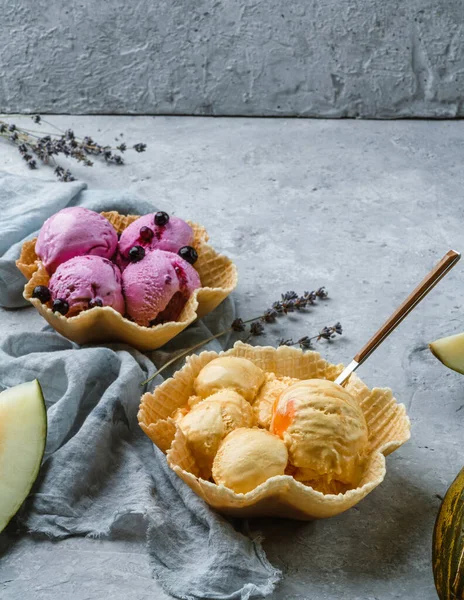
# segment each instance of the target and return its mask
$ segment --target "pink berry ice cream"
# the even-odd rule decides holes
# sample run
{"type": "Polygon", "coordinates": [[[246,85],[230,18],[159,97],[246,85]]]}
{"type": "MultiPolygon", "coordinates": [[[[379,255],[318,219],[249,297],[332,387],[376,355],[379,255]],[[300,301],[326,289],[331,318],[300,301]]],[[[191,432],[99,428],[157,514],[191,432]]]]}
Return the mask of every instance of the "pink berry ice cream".
{"type": "Polygon", "coordinates": [[[193,231],[189,224],[177,217],[170,216],[166,213],[161,211],[154,214],[153,213],[142,216],[128,226],[122,233],[119,242],[119,252],[118,263],[122,270],[126,267],[130,259],[130,252],[133,247],[141,247],[147,252],[154,249],[167,251],[177,253],[183,247],[190,246],[193,241],[193,231]]]}
{"type": "Polygon", "coordinates": [[[59,266],[50,279],[48,287],[53,305],[53,310],[69,317],[75,316],[82,311],[99,306],[109,306],[121,314],[125,313],[125,303],[122,291],[121,274],[119,268],[108,259],[98,256],[87,255],[75,257],[59,266]]]}
{"type": "Polygon", "coordinates": [[[187,222],[161,211],[142,216],[128,226],[121,234],[118,243],[118,234],[109,220],[97,213],[82,207],[69,207],[58,212],[44,223],[35,246],[36,252],[51,277],[48,286],[40,285],[33,288],[32,297],[49,306],[55,312],[71,317],[94,307],[110,307],[141,326],[150,327],[169,321],[177,320],[193,291],[201,286],[200,276],[192,265],[199,259],[197,251],[191,244],[194,239],[194,231],[187,222]]]}
{"type": "Polygon", "coordinates": [[[193,291],[201,286],[199,275],[192,265],[177,254],[161,250],[154,250],[149,252],[141,259],[128,265],[122,274],[123,292],[126,299],[126,310],[129,317],[141,326],[153,326],[164,322],[177,320],[185,304],[193,291]]]}
{"type": "Polygon", "coordinates": [[[35,246],[36,252],[49,274],[53,274],[59,265],[77,256],[94,255],[110,259],[114,254],[117,248],[118,239],[116,231],[108,220],[100,214],[83,207],[67,207],[46,220],[41,229],[35,246]]]}

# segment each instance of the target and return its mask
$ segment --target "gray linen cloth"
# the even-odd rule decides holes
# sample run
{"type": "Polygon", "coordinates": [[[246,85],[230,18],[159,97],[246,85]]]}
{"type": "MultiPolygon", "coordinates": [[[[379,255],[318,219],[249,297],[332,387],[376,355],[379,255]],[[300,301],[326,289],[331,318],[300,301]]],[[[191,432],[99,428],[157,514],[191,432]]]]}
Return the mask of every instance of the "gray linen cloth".
{"type": "MultiPolygon", "coordinates": [[[[245,599],[262,597],[271,593],[282,574],[268,563],[257,536],[252,539],[235,530],[229,522],[214,512],[167,467],[165,457],[138,428],[136,417],[141,392],[140,383],[174,352],[191,345],[224,327],[234,317],[233,301],[227,300],[206,319],[195,324],[159,351],[145,355],[126,345],[79,346],[62,337],[45,324],[41,330],[9,336],[3,331],[0,340],[0,390],[37,377],[42,385],[47,406],[49,428],[45,458],[37,483],[18,517],[31,534],[44,534],[54,540],[74,535],[115,539],[136,535],[149,553],[155,575],[164,589],[175,597],[186,599],[245,599]]],[[[81,205],[97,211],[115,209],[122,213],[142,214],[156,210],[151,203],[133,198],[118,191],[86,190],[84,184],[49,182],[0,173],[0,307],[17,308],[27,305],[21,295],[25,280],[14,265],[23,241],[34,237],[47,217],[66,206],[81,205]]],[[[216,341],[207,346],[211,349],[221,350],[216,341]]]]}

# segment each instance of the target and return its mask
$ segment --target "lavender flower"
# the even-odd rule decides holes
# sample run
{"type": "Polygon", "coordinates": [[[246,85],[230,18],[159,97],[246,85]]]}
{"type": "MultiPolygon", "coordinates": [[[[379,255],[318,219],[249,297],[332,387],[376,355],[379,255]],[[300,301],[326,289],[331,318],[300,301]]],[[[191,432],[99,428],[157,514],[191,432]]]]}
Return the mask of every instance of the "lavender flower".
{"type": "MultiPolygon", "coordinates": [[[[245,320],[239,317],[233,320],[229,327],[205,340],[180,353],[166,363],[153,375],[140,385],[145,385],[173,363],[200,348],[205,344],[230,332],[248,333],[244,338],[246,342],[250,337],[262,335],[265,331],[265,324],[275,323],[278,317],[293,311],[301,312],[305,309],[316,304],[318,300],[324,300],[329,297],[324,287],[311,292],[304,292],[302,296],[293,291],[289,291],[281,295],[281,299],[273,303],[272,307],[267,309],[262,315],[245,320]]],[[[291,338],[283,338],[278,341],[278,346],[293,346],[297,345],[304,351],[313,348],[313,341],[325,340],[330,341],[335,337],[342,334],[342,326],[338,321],[335,325],[324,327],[317,335],[311,336],[305,335],[295,341],[291,338]]]]}
{"type": "MultiPolygon", "coordinates": [[[[98,144],[89,136],[79,139],[71,128],[57,134],[47,134],[40,136],[31,131],[0,120],[0,136],[17,146],[18,150],[31,169],[37,168],[37,158],[44,164],[52,164],[57,178],[61,181],[75,181],[74,177],[69,170],[57,165],[54,157],[60,155],[73,159],[85,166],[91,167],[95,163],[87,157],[90,155],[100,157],[108,164],[123,165],[124,161],[121,155],[114,152],[111,147],[98,144]],[[36,160],[31,156],[35,154],[36,160]]],[[[146,144],[139,143],[131,147],[138,153],[146,151],[146,144]]],[[[45,123],[39,114],[31,117],[34,123],[41,125],[45,123]]],[[[117,147],[121,153],[127,151],[127,145],[124,143],[117,147]]]]}
{"type": "Polygon", "coordinates": [[[263,334],[264,332],[264,328],[263,324],[259,321],[255,321],[251,323],[250,328],[250,334],[254,336],[258,336],[263,334]]]}
{"type": "Polygon", "coordinates": [[[246,328],[244,321],[240,318],[236,318],[231,324],[231,328],[233,331],[240,332],[244,331],[246,328]]]}

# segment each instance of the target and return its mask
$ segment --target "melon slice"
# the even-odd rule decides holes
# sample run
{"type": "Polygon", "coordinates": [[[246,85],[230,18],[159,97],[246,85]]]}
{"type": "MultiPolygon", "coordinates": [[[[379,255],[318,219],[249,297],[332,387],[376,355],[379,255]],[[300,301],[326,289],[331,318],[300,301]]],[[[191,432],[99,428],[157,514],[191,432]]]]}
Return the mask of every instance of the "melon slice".
{"type": "Polygon", "coordinates": [[[431,351],[444,365],[457,372],[464,374],[464,333],[460,333],[455,335],[439,339],[429,345],[431,351]]]}
{"type": "Polygon", "coordinates": [[[37,477],[44,453],[47,433],[47,420],[45,403],[39,382],[35,380],[6,390],[0,393],[0,533],[5,527],[18,510],[29,493],[32,486],[37,477]]]}

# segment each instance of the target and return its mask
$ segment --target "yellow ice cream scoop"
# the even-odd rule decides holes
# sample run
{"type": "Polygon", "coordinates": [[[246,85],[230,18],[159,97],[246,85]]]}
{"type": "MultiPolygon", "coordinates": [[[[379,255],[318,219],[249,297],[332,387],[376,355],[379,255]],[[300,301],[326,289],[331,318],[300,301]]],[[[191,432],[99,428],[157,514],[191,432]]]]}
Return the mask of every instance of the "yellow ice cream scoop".
{"type": "Polygon", "coordinates": [[[221,444],[214,460],[212,470],[213,478],[216,484],[225,486],[237,493],[247,493],[273,476],[283,475],[288,461],[288,454],[286,446],[281,439],[265,430],[256,428],[238,428],[230,433],[221,444]]]}
{"type": "Polygon", "coordinates": [[[180,420],[179,426],[186,437],[189,448],[194,456],[202,478],[210,479],[212,464],[220,443],[223,438],[234,429],[238,427],[248,427],[252,425],[253,415],[251,406],[241,395],[232,390],[221,390],[193,406],[189,412],[180,420]]]}
{"type": "Polygon", "coordinates": [[[335,480],[353,487],[357,485],[362,474],[364,459],[368,449],[368,429],[364,415],[357,401],[344,388],[328,380],[311,379],[300,381],[284,391],[274,406],[270,431],[284,440],[288,450],[290,463],[298,469],[298,479],[306,482],[323,479],[327,482],[335,480]]]}
{"type": "Polygon", "coordinates": [[[278,376],[274,373],[270,372],[265,372],[265,380],[258,393],[253,404],[253,408],[255,420],[255,424],[266,429],[270,428],[273,406],[284,390],[300,380],[286,376],[278,376]]]}
{"type": "Polygon", "coordinates": [[[264,371],[258,367],[252,362],[243,358],[226,356],[228,357],[220,357],[209,362],[200,372],[196,378],[194,385],[195,395],[205,398],[218,391],[225,388],[233,390],[240,394],[249,402],[253,400],[264,380],[264,371]]]}

